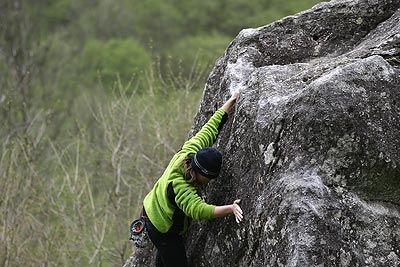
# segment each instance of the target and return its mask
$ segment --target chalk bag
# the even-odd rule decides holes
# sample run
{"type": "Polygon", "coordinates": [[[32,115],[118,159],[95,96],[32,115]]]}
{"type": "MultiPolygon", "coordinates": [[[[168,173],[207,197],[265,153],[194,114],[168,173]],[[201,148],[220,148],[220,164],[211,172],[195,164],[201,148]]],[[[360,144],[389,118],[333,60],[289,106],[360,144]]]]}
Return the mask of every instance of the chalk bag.
{"type": "Polygon", "coordinates": [[[132,240],[135,246],[139,248],[143,248],[147,247],[150,243],[149,235],[145,226],[145,219],[144,221],[143,217],[132,222],[131,226],[130,227],[130,234],[131,232],[130,240],[132,240]]]}

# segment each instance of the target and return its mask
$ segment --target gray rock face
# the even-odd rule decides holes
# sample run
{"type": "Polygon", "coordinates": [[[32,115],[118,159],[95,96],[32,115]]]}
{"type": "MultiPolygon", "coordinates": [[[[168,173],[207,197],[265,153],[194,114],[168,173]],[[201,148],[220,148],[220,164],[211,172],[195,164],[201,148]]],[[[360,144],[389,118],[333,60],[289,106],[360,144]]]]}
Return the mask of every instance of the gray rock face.
{"type": "MultiPolygon", "coordinates": [[[[322,3],[309,10],[260,28],[241,31],[217,62],[208,79],[201,104],[191,134],[199,129],[218,106],[222,104],[233,90],[240,89],[241,95],[216,145],[225,156],[221,178],[210,184],[206,191],[207,202],[219,205],[229,203],[241,197],[245,220],[238,226],[232,216],[208,221],[194,222],[188,235],[187,250],[190,263],[195,266],[400,266],[400,19],[400,0],[342,0],[322,3]]],[[[150,266],[149,251],[138,251],[125,266],[150,266]]]]}

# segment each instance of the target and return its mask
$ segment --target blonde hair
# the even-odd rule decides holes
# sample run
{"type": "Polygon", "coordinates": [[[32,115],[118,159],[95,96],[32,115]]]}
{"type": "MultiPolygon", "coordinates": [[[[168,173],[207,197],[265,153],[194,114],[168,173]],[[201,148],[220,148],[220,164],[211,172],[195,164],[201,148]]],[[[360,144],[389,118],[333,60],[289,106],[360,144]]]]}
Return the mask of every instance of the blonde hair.
{"type": "Polygon", "coordinates": [[[192,165],[191,165],[193,158],[194,155],[193,154],[189,154],[182,160],[182,164],[184,168],[184,172],[183,174],[184,178],[188,183],[197,185],[198,183],[196,172],[192,169],[192,165]]]}

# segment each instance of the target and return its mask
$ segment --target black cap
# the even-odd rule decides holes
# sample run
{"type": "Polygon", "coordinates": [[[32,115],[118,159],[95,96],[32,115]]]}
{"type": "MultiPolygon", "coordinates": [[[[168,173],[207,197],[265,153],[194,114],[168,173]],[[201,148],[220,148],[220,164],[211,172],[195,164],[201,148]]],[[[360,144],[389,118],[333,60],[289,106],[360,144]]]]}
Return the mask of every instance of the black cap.
{"type": "Polygon", "coordinates": [[[221,169],[222,161],[222,156],[220,152],[214,148],[210,147],[209,147],[201,149],[197,152],[193,158],[191,165],[193,170],[209,179],[213,179],[217,177],[218,176],[221,169]]]}

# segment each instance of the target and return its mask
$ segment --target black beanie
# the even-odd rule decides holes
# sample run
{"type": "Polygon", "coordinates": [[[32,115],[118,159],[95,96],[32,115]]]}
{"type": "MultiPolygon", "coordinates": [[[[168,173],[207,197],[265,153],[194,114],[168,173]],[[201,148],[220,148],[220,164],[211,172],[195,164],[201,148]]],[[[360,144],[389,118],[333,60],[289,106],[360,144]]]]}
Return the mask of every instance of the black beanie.
{"type": "Polygon", "coordinates": [[[220,152],[214,148],[210,147],[209,147],[201,149],[197,152],[193,158],[191,165],[194,170],[198,173],[204,176],[209,179],[213,179],[217,177],[219,174],[221,168],[222,162],[222,156],[220,152]]]}

